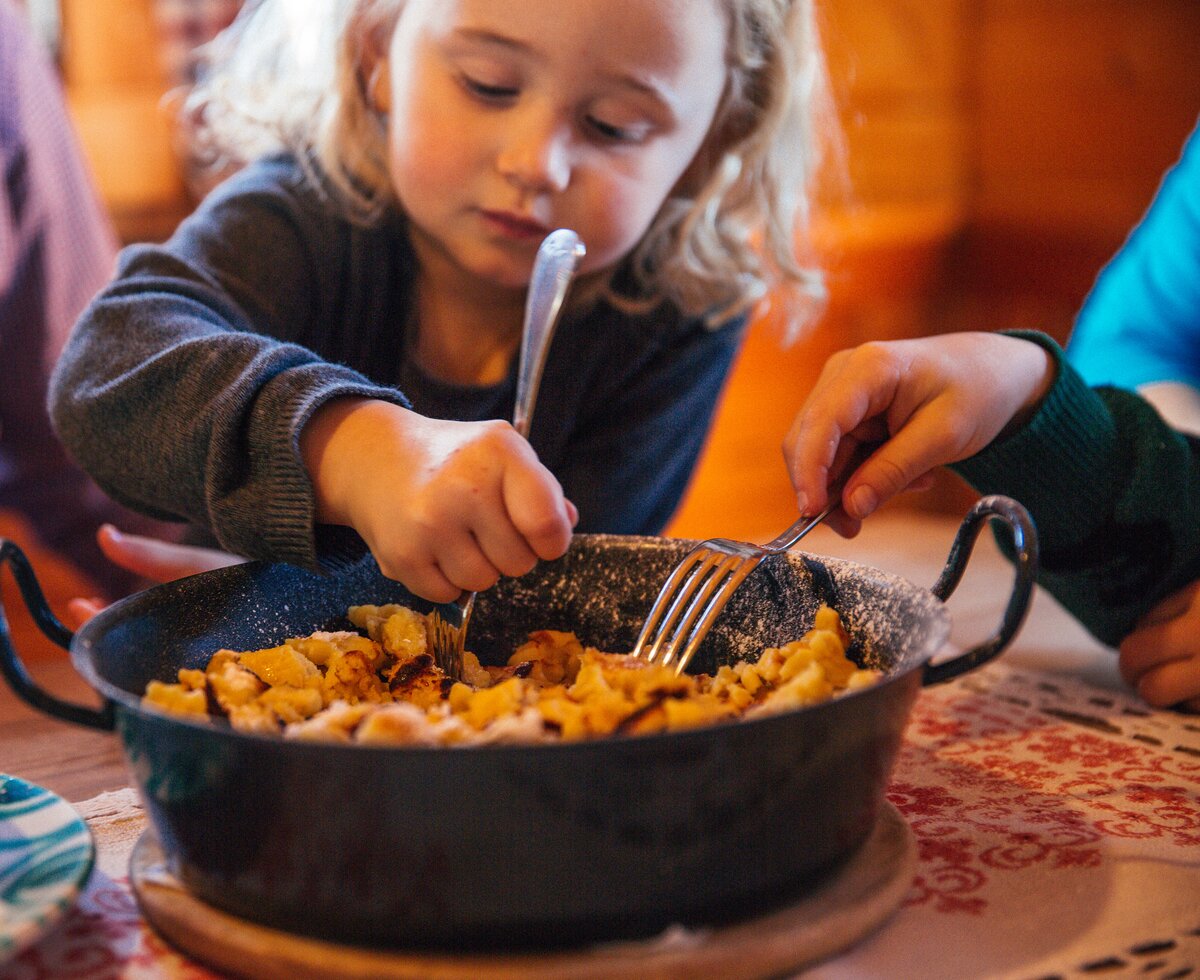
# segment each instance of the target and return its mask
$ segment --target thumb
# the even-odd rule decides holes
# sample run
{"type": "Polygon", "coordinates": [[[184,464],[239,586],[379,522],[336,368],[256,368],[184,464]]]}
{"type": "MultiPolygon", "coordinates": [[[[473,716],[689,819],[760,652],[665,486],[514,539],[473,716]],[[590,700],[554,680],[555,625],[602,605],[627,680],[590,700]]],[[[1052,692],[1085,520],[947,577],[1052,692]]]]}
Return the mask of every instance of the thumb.
{"type": "Polygon", "coordinates": [[[103,525],[96,536],[104,555],[117,566],[149,580],[163,582],[237,563],[244,559],[218,550],[180,544],[140,535],[125,533],[110,525],[103,525]]]}
{"type": "Polygon", "coordinates": [[[920,481],[945,459],[944,455],[937,452],[936,447],[921,437],[920,433],[906,427],[891,439],[881,444],[851,475],[844,485],[842,495],[842,508],[850,518],[862,521],[892,497],[920,481]]]}
{"type": "Polygon", "coordinates": [[[567,550],[578,514],[574,506],[564,495],[556,478],[539,463],[532,466],[514,466],[505,471],[503,487],[503,498],[510,520],[534,553],[541,559],[548,560],[560,557],[567,550]]]}

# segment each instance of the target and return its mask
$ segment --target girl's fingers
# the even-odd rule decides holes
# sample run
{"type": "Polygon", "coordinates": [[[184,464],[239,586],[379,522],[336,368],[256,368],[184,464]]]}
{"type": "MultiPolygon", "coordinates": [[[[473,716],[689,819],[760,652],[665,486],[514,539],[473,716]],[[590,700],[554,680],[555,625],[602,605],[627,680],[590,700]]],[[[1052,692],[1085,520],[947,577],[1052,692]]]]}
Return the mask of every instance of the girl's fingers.
{"type": "Polygon", "coordinates": [[[946,460],[948,453],[940,428],[928,413],[918,413],[872,453],[850,476],[843,489],[843,507],[851,518],[863,520],[889,499],[927,477],[931,470],[946,460]]]}
{"type": "Polygon", "coordinates": [[[444,574],[439,566],[431,560],[422,564],[394,563],[377,553],[373,552],[384,576],[402,583],[414,595],[434,602],[443,603],[455,601],[463,592],[463,588],[455,584],[444,574]]]}
{"type": "Polygon", "coordinates": [[[68,601],[65,619],[72,630],[78,630],[81,626],[105,607],[104,601],[98,597],[85,598],[79,597],[68,601]]]}
{"type": "Polygon", "coordinates": [[[498,521],[485,522],[477,528],[475,534],[478,546],[490,564],[501,574],[507,576],[515,576],[522,575],[531,570],[539,558],[514,525],[507,520],[502,522],[498,521]]]}
{"type": "Polygon", "coordinates": [[[827,363],[785,438],[784,452],[801,512],[817,513],[828,500],[829,485],[846,475],[842,472],[848,460],[854,458],[863,443],[880,441],[888,436],[884,414],[895,398],[901,375],[895,361],[887,351],[875,344],[834,355],[827,363]]]}
{"type": "MultiPolygon", "coordinates": [[[[1140,687],[1143,677],[1152,671],[1178,661],[1200,658],[1200,641],[1197,637],[1196,615],[1180,615],[1171,619],[1140,627],[1129,635],[1121,642],[1119,652],[1119,669],[1124,680],[1132,687],[1140,687]]],[[[1193,693],[1200,694],[1200,689],[1193,693]]]]}
{"type": "MultiPolygon", "coordinates": [[[[1197,600],[1200,596],[1200,580],[1172,594],[1162,601],[1143,617],[1139,624],[1139,629],[1168,622],[1184,615],[1197,600]]],[[[1200,620],[1200,612],[1196,616],[1200,620]]],[[[1200,621],[1196,624],[1200,628],[1200,621]]]]}
{"type": "Polygon", "coordinates": [[[119,531],[115,526],[105,524],[97,532],[97,542],[107,558],[120,567],[152,581],[164,582],[190,575],[242,562],[243,558],[217,550],[185,545],[119,531]]]}
{"type": "Polygon", "coordinates": [[[854,538],[861,530],[862,522],[848,517],[840,508],[832,511],[824,523],[844,538],[854,538]]]}
{"type": "Polygon", "coordinates": [[[917,492],[923,492],[933,488],[935,480],[933,472],[929,472],[917,477],[906,489],[906,491],[917,492]]]}
{"type": "Polygon", "coordinates": [[[444,577],[460,591],[484,591],[495,585],[502,573],[483,551],[474,536],[465,531],[461,533],[448,534],[438,542],[436,557],[437,565],[444,577]]]}
{"type": "Polygon", "coordinates": [[[1200,655],[1193,655],[1185,658],[1174,660],[1153,668],[1143,674],[1136,685],[1139,695],[1150,705],[1156,707],[1171,707],[1200,698],[1200,655]]]}
{"type": "Polygon", "coordinates": [[[503,476],[502,496],[506,512],[516,532],[537,557],[548,560],[560,557],[570,544],[572,531],[578,516],[572,505],[563,497],[561,487],[551,473],[539,464],[535,466],[509,466],[503,476]]]}

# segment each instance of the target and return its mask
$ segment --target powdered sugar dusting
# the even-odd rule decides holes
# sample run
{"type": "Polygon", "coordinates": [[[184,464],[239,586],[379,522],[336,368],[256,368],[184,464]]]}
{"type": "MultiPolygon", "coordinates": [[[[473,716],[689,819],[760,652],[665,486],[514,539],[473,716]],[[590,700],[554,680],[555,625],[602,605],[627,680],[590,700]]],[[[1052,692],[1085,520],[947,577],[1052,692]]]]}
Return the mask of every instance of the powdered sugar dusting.
{"type": "MultiPolygon", "coordinates": [[[[140,694],[149,678],[173,679],[179,666],[202,667],[219,647],[245,651],[275,645],[290,637],[346,628],[345,611],[353,604],[399,602],[426,612],[431,606],[381,574],[369,558],[343,574],[325,577],[280,564],[235,566],[152,589],[109,608],[84,627],[79,638],[86,644],[96,641],[106,680],[130,694],[140,694]]],[[[720,665],[757,657],[763,649],[799,639],[811,626],[821,602],[835,607],[851,635],[850,656],[862,665],[891,671],[924,662],[935,653],[950,628],[945,606],[928,591],[894,575],[848,561],[796,552],[767,559],[740,585],[689,669],[711,673],[720,665]]],[[[694,542],[676,539],[607,535],[577,535],[566,555],[479,594],[466,643],[485,663],[502,664],[534,629],[574,631],[585,644],[616,653],[630,651],[662,583],[694,542]]]]}

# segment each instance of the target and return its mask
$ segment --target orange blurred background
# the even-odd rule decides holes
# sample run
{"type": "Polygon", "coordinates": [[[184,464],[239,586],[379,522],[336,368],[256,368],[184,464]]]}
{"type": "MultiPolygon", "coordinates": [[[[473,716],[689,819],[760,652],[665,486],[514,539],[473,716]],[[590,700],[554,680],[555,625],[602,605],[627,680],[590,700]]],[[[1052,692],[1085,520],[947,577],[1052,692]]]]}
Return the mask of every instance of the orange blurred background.
{"type": "MultiPolygon", "coordinates": [[[[1200,113],[1200,2],[1182,0],[829,0],[821,4],[830,68],[844,128],[850,193],[823,205],[814,237],[829,276],[831,300],[826,313],[789,347],[769,314],[756,320],[729,383],[704,458],[668,533],[693,537],[720,535],[761,541],[773,536],[797,516],[779,448],[783,436],[828,353],[870,339],[908,337],[959,329],[1041,328],[1063,340],[1095,274],[1142,212],[1200,113]]],[[[180,71],[180,45],[163,30],[164,0],[58,0],[59,58],[70,107],[105,202],[124,241],[164,238],[193,205],[164,96],[180,71]]],[[[55,608],[88,587],[69,568],[33,551],[55,608]]],[[[889,505],[961,511],[971,494],[948,475],[932,490],[889,505]]],[[[27,539],[15,520],[0,514],[0,530],[27,539]]],[[[203,0],[219,18],[232,0],[203,0]]],[[[43,10],[54,0],[26,0],[43,10]]]]}

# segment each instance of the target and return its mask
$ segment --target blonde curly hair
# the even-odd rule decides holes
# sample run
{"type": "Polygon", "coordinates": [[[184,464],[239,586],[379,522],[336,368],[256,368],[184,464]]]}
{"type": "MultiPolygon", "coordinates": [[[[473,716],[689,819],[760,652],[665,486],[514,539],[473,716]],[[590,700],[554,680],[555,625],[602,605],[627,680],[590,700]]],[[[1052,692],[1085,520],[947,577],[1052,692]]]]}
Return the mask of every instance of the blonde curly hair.
{"type": "MultiPolygon", "coordinates": [[[[685,179],[671,192],[626,264],[636,286],[636,298],[616,293],[609,278],[597,286],[607,299],[625,308],[648,309],[665,300],[716,325],[768,298],[784,302],[792,325],[820,307],[825,295],[821,271],[798,257],[806,251],[814,181],[826,147],[836,142],[836,117],[831,107],[813,0],[714,0],[723,6],[730,24],[725,87],[709,133],[685,179]]],[[[385,48],[406,0],[251,0],[236,22],[203,51],[201,80],[184,103],[200,147],[210,165],[222,169],[273,152],[291,152],[350,221],[375,223],[398,208],[389,176],[385,126],[369,100],[366,52],[385,48]],[[336,46],[321,42],[336,36],[336,46]]]]}

